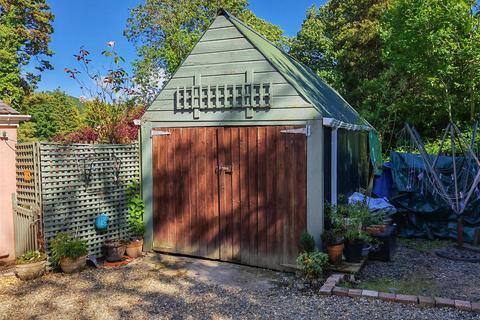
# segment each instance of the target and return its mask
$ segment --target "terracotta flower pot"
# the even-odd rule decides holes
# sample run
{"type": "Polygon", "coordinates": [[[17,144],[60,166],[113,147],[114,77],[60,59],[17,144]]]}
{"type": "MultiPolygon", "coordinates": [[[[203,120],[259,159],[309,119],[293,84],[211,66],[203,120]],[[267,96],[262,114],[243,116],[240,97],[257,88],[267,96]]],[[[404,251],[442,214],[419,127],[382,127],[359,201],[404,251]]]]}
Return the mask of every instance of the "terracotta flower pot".
{"type": "Polygon", "coordinates": [[[136,258],[140,256],[141,256],[142,252],[143,244],[143,239],[132,240],[129,244],[128,243],[126,249],[126,253],[129,257],[136,258]]]}
{"type": "Polygon", "coordinates": [[[337,265],[341,263],[342,261],[342,257],[344,248],[344,244],[342,243],[334,245],[329,245],[327,246],[327,250],[330,262],[335,265],[337,265]]]}
{"type": "Polygon", "coordinates": [[[22,280],[31,280],[39,277],[43,275],[45,271],[46,267],[46,260],[44,260],[39,262],[24,264],[17,264],[15,268],[15,272],[16,276],[22,280]]]}
{"type": "Polygon", "coordinates": [[[371,235],[372,235],[384,232],[386,230],[387,226],[388,225],[383,224],[381,225],[372,225],[365,227],[365,232],[371,235]]]}
{"type": "Polygon", "coordinates": [[[66,273],[73,273],[81,271],[86,265],[86,260],[87,256],[86,255],[79,257],[76,259],[64,258],[60,260],[60,266],[63,272],[66,273]]]}

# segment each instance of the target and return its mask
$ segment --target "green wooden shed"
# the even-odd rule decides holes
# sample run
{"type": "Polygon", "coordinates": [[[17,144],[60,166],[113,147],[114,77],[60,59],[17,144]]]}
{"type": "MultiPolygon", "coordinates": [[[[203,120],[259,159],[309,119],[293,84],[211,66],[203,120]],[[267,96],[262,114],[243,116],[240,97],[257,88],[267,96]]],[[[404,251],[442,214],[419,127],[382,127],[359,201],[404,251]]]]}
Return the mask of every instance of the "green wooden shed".
{"type": "Polygon", "coordinates": [[[158,251],[216,259],[276,269],[285,269],[295,263],[300,235],[303,231],[311,232],[319,246],[323,225],[323,210],[325,201],[336,203],[338,195],[366,186],[368,177],[368,131],[373,129],[340,95],[313,72],[226,11],[220,11],[215,19],[188,56],[164,86],[157,98],[149,107],[141,120],[143,194],[145,202],[145,220],[147,227],[144,247],[158,251]]]}

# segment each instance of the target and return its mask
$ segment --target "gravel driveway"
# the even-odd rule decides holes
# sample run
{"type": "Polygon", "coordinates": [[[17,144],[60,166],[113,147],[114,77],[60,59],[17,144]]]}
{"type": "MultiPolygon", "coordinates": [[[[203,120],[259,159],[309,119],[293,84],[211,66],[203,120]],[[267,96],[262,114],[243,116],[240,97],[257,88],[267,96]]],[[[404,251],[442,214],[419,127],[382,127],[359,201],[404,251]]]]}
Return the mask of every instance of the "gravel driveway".
{"type": "Polygon", "coordinates": [[[480,319],[478,315],[449,309],[436,309],[341,297],[323,297],[312,291],[300,291],[281,284],[287,275],[279,273],[224,263],[178,258],[172,263],[166,257],[150,256],[138,260],[126,266],[109,269],[90,269],[74,275],[68,275],[52,273],[31,282],[22,282],[12,279],[0,278],[0,319],[7,319],[170,319],[228,319],[232,318],[299,319],[441,319],[480,319]]]}

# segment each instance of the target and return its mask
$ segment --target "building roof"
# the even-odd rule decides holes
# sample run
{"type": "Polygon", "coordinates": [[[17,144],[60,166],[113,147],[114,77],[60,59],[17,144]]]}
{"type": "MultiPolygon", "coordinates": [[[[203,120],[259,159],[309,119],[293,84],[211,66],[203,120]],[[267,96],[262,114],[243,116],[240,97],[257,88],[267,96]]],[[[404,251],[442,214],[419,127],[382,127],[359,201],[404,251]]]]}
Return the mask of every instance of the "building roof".
{"type": "Polygon", "coordinates": [[[8,105],[0,101],[0,114],[3,115],[16,115],[20,113],[8,105]]]}
{"type": "Polygon", "coordinates": [[[322,79],[311,69],[301,63],[245,24],[234,16],[224,10],[220,10],[219,15],[223,15],[229,19],[239,30],[265,57],[286,79],[299,93],[321,113],[324,118],[330,118],[347,125],[352,125],[365,127],[372,128],[370,124],[364,119],[359,114],[352,106],[341,97],[339,93],[335,90],[322,79]]]}

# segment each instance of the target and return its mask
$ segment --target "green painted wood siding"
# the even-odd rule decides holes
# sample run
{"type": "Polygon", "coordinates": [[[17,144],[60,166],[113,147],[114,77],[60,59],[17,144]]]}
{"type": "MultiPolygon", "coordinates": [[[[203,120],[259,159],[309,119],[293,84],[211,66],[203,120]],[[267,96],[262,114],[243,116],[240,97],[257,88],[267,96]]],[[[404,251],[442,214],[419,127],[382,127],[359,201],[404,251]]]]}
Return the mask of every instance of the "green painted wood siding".
{"type": "Polygon", "coordinates": [[[149,122],[195,122],[242,121],[255,123],[259,121],[282,121],[289,120],[296,121],[318,119],[322,116],[312,105],[299,95],[298,91],[291,85],[287,81],[243,35],[225,16],[218,16],[194,48],[191,53],[183,62],[181,66],[165,86],[155,101],[148,109],[142,120],[149,122]],[[267,83],[272,85],[273,99],[271,107],[265,110],[253,110],[253,118],[246,118],[245,110],[238,108],[211,111],[205,110],[199,111],[199,119],[194,119],[192,111],[178,112],[175,108],[175,93],[179,87],[190,87],[196,85],[208,86],[236,84],[244,83],[267,83]]]}

